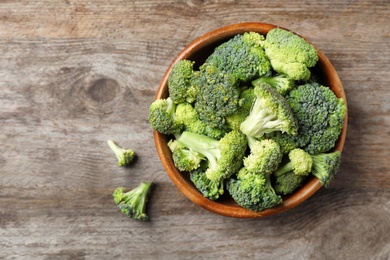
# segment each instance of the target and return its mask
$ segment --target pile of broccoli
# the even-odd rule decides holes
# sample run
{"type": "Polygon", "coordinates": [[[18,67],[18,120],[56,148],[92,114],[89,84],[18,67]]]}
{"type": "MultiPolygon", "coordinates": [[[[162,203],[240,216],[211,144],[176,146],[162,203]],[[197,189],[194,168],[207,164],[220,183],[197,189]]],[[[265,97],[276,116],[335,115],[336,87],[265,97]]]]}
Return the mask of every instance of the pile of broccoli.
{"type": "Polygon", "coordinates": [[[283,202],[284,196],[292,193],[301,186],[310,175],[315,176],[323,186],[327,187],[339,169],[341,154],[333,149],[342,130],[346,108],[344,100],[338,97],[327,87],[322,85],[313,69],[318,61],[317,50],[304,39],[289,31],[275,27],[265,36],[255,32],[249,32],[237,35],[216,47],[213,53],[201,65],[189,60],[180,60],[172,68],[168,78],[168,98],[155,100],[151,105],[149,112],[149,121],[153,129],[170,137],[169,146],[175,166],[184,174],[188,174],[195,187],[207,198],[216,200],[228,194],[241,206],[250,210],[259,211],[276,206],[283,202]]]}

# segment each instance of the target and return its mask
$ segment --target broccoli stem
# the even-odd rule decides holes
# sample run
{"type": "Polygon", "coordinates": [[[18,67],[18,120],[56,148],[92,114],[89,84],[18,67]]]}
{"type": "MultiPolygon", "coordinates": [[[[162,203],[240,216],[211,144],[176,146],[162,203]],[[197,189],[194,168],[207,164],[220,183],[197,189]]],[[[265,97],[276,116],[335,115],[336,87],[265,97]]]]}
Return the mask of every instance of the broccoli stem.
{"type": "Polygon", "coordinates": [[[262,107],[262,103],[256,100],[250,114],[242,123],[240,127],[241,131],[248,136],[261,136],[266,133],[275,131],[273,128],[280,125],[280,121],[272,114],[262,107]]]}
{"type": "Polygon", "coordinates": [[[287,163],[282,166],[275,172],[274,173],[275,176],[278,177],[288,172],[293,171],[292,163],[290,162],[287,163]]]}
{"type": "Polygon", "coordinates": [[[206,156],[209,161],[211,169],[212,168],[217,166],[217,161],[220,157],[219,141],[214,139],[207,136],[197,134],[186,131],[184,131],[181,135],[179,139],[176,140],[183,145],[194,151],[206,156]]]}

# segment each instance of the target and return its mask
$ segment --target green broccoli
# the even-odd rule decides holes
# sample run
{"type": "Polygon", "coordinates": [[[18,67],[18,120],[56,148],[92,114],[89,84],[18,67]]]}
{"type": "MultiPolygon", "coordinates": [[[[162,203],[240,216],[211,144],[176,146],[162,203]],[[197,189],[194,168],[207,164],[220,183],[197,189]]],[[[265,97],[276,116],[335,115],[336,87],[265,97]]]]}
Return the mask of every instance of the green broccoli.
{"type": "Polygon", "coordinates": [[[206,171],[208,167],[207,163],[203,162],[200,167],[190,172],[190,179],[197,189],[201,192],[203,196],[209,199],[214,200],[218,199],[222,195],[224,194],[224,180],[214,181],[209,179],[206,175],[206,171]]]}
{"type": "Polygon", "coordinates": [[[250,210],[257,211],[261,211],[265,209],[273,207],[280,204],[283,200],[281,196],[275,193],[275,191],[272,186],[269,174],[265,174],[250,172],[244,167],[240,169],[237,175],[237,179],[231,177],[227,182],[226,188],[236,203],[241,206],[250,210]]]}
{"type": "Polygon", "coordinates": [[[285,132],[293,135],[297,135],[298,126],[295,118],[285,98],[274,89],[266,83],[262,83],[254,88],[254,94],[257,96],[249,115],[242,123],[240,126],[240,130],[249,137],[260,138],[265,134],[277,131],[285,132]]]}
{"type": "Polygon", "coordinates": [[[147,197],[153,183],[147,182],[141,182],[139,186],[125,193],[123,187],[116,188],[113,193],[114,201],[119,208],[123,214],[130,218],[143,221],[147,221],[149,219],[146,213],[146,207],[148,199],[147,197]]]}
{"type": "Polygon", "coordinates": [[[292,193],[303,184],[304,181],[306,180],[307,176],[303,175],[298,175],[296,174],[292,171],[290,171],[276,177],[274,183],[273,182],[273,187],[276,193],[276,194],[283,195],[288,195],[292,193]]]}
{"type": "Polygon", "coordinates": [[[158,99],[153,102],[150,106],[148,119],[153,129],[163,134],[173,134],[180,133],[184,126],[177,121],[175,116],[176,104],[173,103],[172,99],[169,97],[165,99],[158,99]]]}
{"type": "Polygon", "coordinates": [[[220,139],[226,132],[227,130],[209,126],[204,122],[200,120],[197,112],[194,108],[190,103],[185,102],[177,105],[175,114],[177,122],[184,126],[184,130],[187,131],[199,134],[203,134],[215,139],[220,139]]]}
{"type": "Polygon", "coordinates": [[[238,87],[238,81],[231,75],[221,71],[216,67],[205,63],[201,68],[199,79],[200,84],[199,91],[196,102],[194,107],[198,113],[199,119],[201,120],[211,127],[223,128],[225,123],[225,116],[238,112],[240,90],[238,87]]]}
{"type": "Polygon", "coordinates": [[[331,181],[332,180],[333,180],[335,175],[339,169],[341,162],[341,153],[338,151],[333,151],[335,152],[316,154],[317,155],[312,155],[313,165],[312,169],[312,173],[320,182],[322,186],[328,187],[331,181]]]}
{"type": "Polygon", "coordinates": [[[250,172],[264,174],[270,174],[276,171],[282,159],[282,155],[283,155],[277,142],[271,139],[266,139],[259,141],[252,138],[248,138],[248,142],[250,150],[250,154],[244,158],[243,163],[244,167],[250,172]]]}
{"type": "Polygon", "coordinates": [[[255,32],[247,32],[242,35],[239,34],[218,46],[211,55],[207,58],[206,63],[212,64],[222,71],[226,72],[234,76],[239,82],[245,82],[257,77],[271,74],[271,65],[260,44],[264,40],[264,36],[255,32]]]}
{"type": "Polygon", "coordinates": [[[229,132],[219,140],[214,139],[207,136],[184,131],[177,140],[182,145],[193,151],[201,154],[207,158],[208,163],[208,167],[204,174],[211,180],[217,182],[227,178],[238,171],[242,166],[242,162],[247,146],[247,141],[244,135],[237,131],[233,131],[229,132]]]}
{"type": "Polygon", "coordinates": [[[238,111],[236,113],[229,115],[225,117],[226,123],[229,128],[235,130],[239,130],[241,124],[246,118],[249,114],[254,102],[256,98],[256,96],[254,93],[254,89],[252,88],[246,88],[248,89],[243,89],[240,94],[239,107],[238,111]]]}
{"type": "Polygon", "coordinates": [[[311,172],[313,163],[312,157],[307,153],[303,150],[298,148],[295,148],[289,152],[288,157],[289,159],[287,163],[279,167],[275,173],[273,174],[277,177],[278,177],[288,172],[294,172],[294,174],[298,175],[302,175],[306,176],[311,172]]]}
{"type": "Polygon", "coordinates": [[[169,147],[172,153],[172,157],[174,162],[175,167],[179,169],[181,171],[191,171],[200,167],[201,162],[204,157],[204,156],[182,145],[176,140],[170,140],[168,143],[168,147],[169,147]]]}
{"type": "Polygon", "coordinates": [[[277,142],[279,145],[283,154],[287,154],[292,150],[296,148],[297,148],[297,144],[295,142],[294,136],[290,135],[289,134],[276,131],[275,132],[264,134],[264,136],[258,140],[267,139],[271,139],[277,142]]]}
{"type": "Polygon", "coordinates": [[[252,82],[252,86],[256,86],[262,83],[266,83],[268,84],[277,90],[280,94],[284,96],[285,95],[291,90],[295,87],[295,81],[287,76],[283,74],[279,74],[279,75],[265,77],[261,77],[253,81],[252,82]]]}
{"type": "Polygon", "coordinates": [[[299,86],[290,92],[286,99],[298,122],[298,135],[294,136],[288,136],[285,138],[289,138],[295,142],[296,146],[303,149],[310,154],[315,154],[327,152],[333,148],[341,132],[343,126],[344,118],[346,111],[346,106],[342,98],[337,98],[333,92],[327,87],[314,83],[309,83],[299,86]]]}
{"type": "Polygon", "coordinates": [[[299,36],[289,31],[278,28],[274,28],[267,33],[266,40],[262,42],[265,52],[269,59],[274,70],[279,73],[286,75],[294,80],[309,80],[311,73],[309,68],[314,67],[318,60],[318,53],[314,46],[309,43],[299,36]]]}
{"type": "Polygon", "coordinates": [[[131,149],[125,149],[120,147],[112,140],[107,140],[108,146],[109,146],[116,156],[118,160],[117,166],[127,166],[131,164],[136,156],[136,153],[131,149]]]}
{"type": "Polygon", "coordinates": [[[175,104],[186,102],[193,103],[196,99],[198,91],[197,85],[195,83],[195,75],[193,67],[195,62],[188,60],[179,60],[176,64],[172,66],[172,69],[168,77],[168,85],[169,95],[172,100],[175,104]]]}

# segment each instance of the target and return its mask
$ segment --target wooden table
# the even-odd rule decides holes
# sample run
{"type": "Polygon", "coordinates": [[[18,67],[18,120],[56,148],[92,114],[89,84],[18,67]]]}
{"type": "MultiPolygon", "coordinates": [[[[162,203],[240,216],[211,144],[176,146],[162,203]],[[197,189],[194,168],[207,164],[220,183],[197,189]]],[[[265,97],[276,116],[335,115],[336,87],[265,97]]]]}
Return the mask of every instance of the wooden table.
{"type": "Polygon", "coordinates": [[[13,1],[0,2],[0,258],[13,259],[243,259],[390,259],[390,253],[390,51],[390,4],[389,0],[325,1],[166,1],[156,0],[146,1],[112,0],[79,1],[75,0],[13,1]],[[225,25],[245,21],[256,21],[280,25],[305,36],[327,55],[337,70],[345,88],[349,106],[348,134],[340,172],[329,188],[320,190],[306,202],[286,213],[261,219],[235,219],[214,214],[195,205],[180,193],[167,176],[155,151],[152,130],[148,122],[148,107],[153,100],[160,80],[171,61],[189,42],[209,31],[225,25]],[[119,212],[112,199],[112,192],[117,186],[133,187],[143,180],[156,183],[147,208],[151,221],[146,223],[128,219],[119,212]],[[116,167],[116,159],[106,144],[106,139],[113,139],[123,146],[134,148],[140,157],[131,168],[116,167]]]}

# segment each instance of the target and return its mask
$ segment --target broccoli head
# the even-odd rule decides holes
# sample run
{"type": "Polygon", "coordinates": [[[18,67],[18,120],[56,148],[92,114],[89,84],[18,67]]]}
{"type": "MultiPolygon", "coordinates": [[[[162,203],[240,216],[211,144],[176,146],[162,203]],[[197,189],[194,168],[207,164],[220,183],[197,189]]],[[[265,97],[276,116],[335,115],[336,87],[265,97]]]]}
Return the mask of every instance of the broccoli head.
{"type": "Polygon", "coordinates": [[[238,81],[231,75],[225,72],[221,71],[216,67],[205,63],[201,68],[199,79],[200,84],[199,91],[195,105],[195,108],[198,113],[199,119],[203,121],[209,126],[219,128],[223,128],[225,121],[225,117],[238,111],[240,91],[238,87],[238,81]]]}
{"type": "Polygon", "coordinates": [[[339,169],[341,162],[341,153],[338,151],[333,151],[335,152],[316,154],[317,155],[312,155],[313,164],[312,173],[320,182],[323,186],[327,187],[334,178],[335,175],[339,169]]]}
{"type": "Polygon", "coordinates": [[[146,208],[148,197],[147,197],[153,183],[145,182],[141,182],[139,186],[125,193],[123,187],[116,188],[113,194],[114,201],[119,208],[123,214],[130,218],[143,221],[147,221],[149,219],[146,213],[146,208]]]}
{"type": "Polygon", "coordinates": [[[250,172],[244,167],[240,169],[237,175],[237,179],[231,177],[227,182],[226,188],[236,203],[241,206],[250,210],[257,211],[261,211],[265,209],[270,208],[282,203],[282,197],[275,193],[271,183],[269,174],[262,174],[250,172]]]}
{"type": "Polygon", "coordinates": [[[266,174],[270,174],[275,171],[278,167],[282,159],[282,153],[278,144],[278,143],[271,139],[266,139],[259,141],[250,138],[248,141],[250,149],[250,153],[243,161],[244,166],[247,171],[255,173],[266,174]]]}
{"type": "Polygon", "coordinates": [[[249,137],[260,138],[265,134],[277,131],[285,132],[293,135],[297,135],[298,126],[295,118],[285,98],[274,89],[266,83],[261,83],[254,88],[254,93],[256,98],[249,115],[242,123],[240,126],[240,130],[249,137]]]}
{"type": "Polygon", "coordinates": [[[179,123],[176,119],[175,113],[176,107],[176,103],[175,105],[169,96],[168,98],[164,99],[158,99],[153,102],[150,106],[148,119],[153,129],[163,134],[174,134],[179,133],[183,130],[183,125],[179,123]]]}
{"type": "Polygon", "coordinates": [[[266,77],[261,77],[257,79],[252,81],[252,86],[256,86],[262,83],[266,83],[268,84],[277,90],[277,92],[284,96],[285,95],[291,90],[295,87],[295,81],[287,76],[283,74],[279,74],[279,75],[270,76],[266,77]]]}
{"type": "Polygon", "coordinates": [[[289,136],[296,144],[296,146],[303,149],[310,154],[315,154],[327,152],[334,147],[343,127],[344,118],[346,111],[346,106],[342,98],[337,98],[333,92],[327,87],[314,83],[309,83],[299,86],[291,91],[287,97],[287,101],[291,108],[298,122],[298,135],[294,137],[289,136]]]}
{"type": "Polygon", "coordinates": [[[219,69],[232,75],[240,82],[245,82],[259,76],[270,75],[271,71],[271,65],[261,46],[261,42],[264,41],[264,36],[255,32],[247,32],[243,34],[239,34],[218,46],[211,55],[207,58],[206,63],[212,64],[219,69]]]}
{"type": "Polygon", "coordinates": [[[197,86],[195,83],[195,76],[193,68],[195,62],[187,60],[179,60],[176,64],[172,66],[172,69],[168,77],[168,85],[169,95],[172,100],[175,104],[186,102],[193,103],[196,99],[197,94],[198,90],[197,86]]]}
{"type": "Polygon", "coordinates": [[[207,163],[202,163],[200,167],[190,172],[190,179],[197,189],[201,192],[203,196],[209,199],[214,200],[218,199],[220,196],[224,194],[224,180],[214,181],[209,179],[206,175],[205,171],[206,171],[208,166],[207,163]]]}
{"type": "Polygon", "coordinates": [[[118,160],[117,166],[127,166],[131,164],[136,156],[136,153],[131,149],[125,149],[120,147],[112,140],[107,140],[108,146],[109,146],[116,156],[118,160]]]}
{"type": "Polygon", "coordinates": [[[308,176],[302,175],[298,175],[296,174],[292,171],[279,175],[275,177],[275,181],[273,185],[275,192],[280,195],[288,195],[292,193],[303,184],[303,183],[307,177],[308,176]]]}
{"type": "Polygon", "coordinates": [[[227,178],[238,171],[242,166],[242,162],[247,146],[247,141],[244,135],[237,131],[233,131],[229,132],[219,140],[214,139],[207,136],[184,131],[177,140],[182,145],[189,149],[201,154],[207,158],[208,163],[208,167],[204,174],[211,180],[217,182],[227,178]]]}
{"type": "Polygon", "coordinates": [[[274,28],[267,33],[266,40],[262,42],[265,52],[269,59],[274,70],[279,73],[286,75],[294,80],[309,80],[311,73],[309,68],[314,67],[318,60],[318,53],[314,46],[309,43],[299,36],[289,31],[278,28],[274,28]]]}
{"type": "Polygon", "coordinates": [[[168,147],[169,147],[172,153],[172,157],[174,162],[175,167],[179,169],[181,171],[191,171],[200,167],[201,162],[204,158],[204,156],[182,145],[176,140],[170,140],[168,143],[168,147]]]}
{"type": "Polygon", "coordinates": [[[298,175],[302,175],[306,176],[310,173],[312,169],[313,161],[311,156],[303,150],[298,148],[294,148],[296,149],[291,150],[288,155],[288,159],[289,159],[287,163],[279,167],[279,168],[274,174],[275,176],[279,176],[291,171],[295,174],[298,175]]]}

